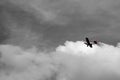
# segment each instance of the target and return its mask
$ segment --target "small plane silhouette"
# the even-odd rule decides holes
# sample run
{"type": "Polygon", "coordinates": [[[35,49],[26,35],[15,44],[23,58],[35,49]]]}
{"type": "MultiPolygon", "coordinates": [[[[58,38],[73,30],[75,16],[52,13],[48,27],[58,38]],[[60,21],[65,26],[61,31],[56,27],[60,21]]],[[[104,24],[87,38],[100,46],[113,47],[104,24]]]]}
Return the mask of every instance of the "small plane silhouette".
{"type": "MultiPolygon", "coordinates": [[[[89,46],[91,49],[93,47],[91,41],[90,43],[89,38],[86,37],[85,40],[86,38],[86,43],[84,43],[88,46],[87,47],[89,46]]],[[[98,44],[97,41],[93,41],[93,44],[98,44]]]]}

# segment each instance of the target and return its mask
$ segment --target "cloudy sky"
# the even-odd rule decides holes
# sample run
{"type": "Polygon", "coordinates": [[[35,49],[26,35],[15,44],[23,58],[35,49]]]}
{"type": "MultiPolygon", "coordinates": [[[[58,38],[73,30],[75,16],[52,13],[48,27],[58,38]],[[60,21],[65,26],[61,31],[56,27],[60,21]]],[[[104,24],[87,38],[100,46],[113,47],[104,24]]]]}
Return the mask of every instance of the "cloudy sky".
{"type": "Polygon", "coordinates": [[[120,36],[119,38],[120,24],[120,0],[0,0],[0,80],[120,80],[120,36]],[[89,37],[91,41],[96,40],[100,43],[97,45],[94,44],[92,48],[86,46],[83,41],[85,37],[89,37]]]}
{"type": "Polygon", "coordinates": [[[42,47],[57,46],[60,44],[62,44],[67,40],[75,41],[80,40],[84,40],[84,37],[88,36],[91,40],[95,40],[111,44],[115,44],[120,41],[119,32],[120,26],[119,28],[120,18],[120,7],[119,5],[120,1],[118,0],[1,0],[0,3],[0,40],[1,44],[3,43],[7,43],[16,45],[20,45],[25,47],[29,47],[34,45],[37,46],[42,47]]]}

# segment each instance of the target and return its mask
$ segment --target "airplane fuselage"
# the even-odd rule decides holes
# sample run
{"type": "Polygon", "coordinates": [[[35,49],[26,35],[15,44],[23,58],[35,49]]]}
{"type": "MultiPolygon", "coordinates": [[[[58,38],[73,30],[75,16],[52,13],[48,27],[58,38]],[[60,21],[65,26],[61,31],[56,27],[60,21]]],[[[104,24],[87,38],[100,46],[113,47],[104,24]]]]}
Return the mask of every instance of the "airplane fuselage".
{"type": "Polygon", "coordinates": [[[87,43],[85,43],[87,46],[88,48],[88,46],[92,48],[92,45],[87,37],[85,38],[87,43]]]}

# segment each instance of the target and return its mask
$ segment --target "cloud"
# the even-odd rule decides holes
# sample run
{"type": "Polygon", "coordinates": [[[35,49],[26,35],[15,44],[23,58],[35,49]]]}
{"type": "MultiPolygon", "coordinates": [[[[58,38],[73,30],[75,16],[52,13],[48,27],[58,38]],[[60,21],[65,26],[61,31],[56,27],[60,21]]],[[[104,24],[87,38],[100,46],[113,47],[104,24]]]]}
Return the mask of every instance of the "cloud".
{"type": "Polygon", "coordinates": [[[52,61],[51,57],[49,57],[49,55],[41,53],[36,53],[33,51],[30,52],[29,50],[27,51],[25,51],[21,48],[17,46],[7,45],[1,45],[0,48],[1,53],[0,64],[1,64],[0,67],[1,71],[0,75],[1,73],[1,77],[0,79],[5,80],[20,80],[18,79],[27,80],[37,80],[39,79],[46,80],[46,78],[50,78],[51,77],[53,72],[54,72],[55,68],[51,61],[52,61]],[[30,53],[33,52],[35,53],[30,53]]]}
{"type": "Polygon", "coordinates": [[[83,41],[71,42],[73,41],[67,41],[65,44],[65,46],[59,46],[57,49],[57,51],[70,55],[78,56],[76,58],[74,57],[75,58],[71,57],[65,59],[71,62],[70,63],[73,65],[69,65],[72,69],[69,70],[76,69],[75,74],[75,75],[71,77],[74,78],[70,80],[114,80],[112,79],[118,80],[120,79],[119,74],[120,76],[119,68],[120,65],[119,62],[120,57],[119,59],[120,54],[119,53],[120,51],[118,46],[115,47],[115,46],[102,43],[101,42],[99,46],[97,45],[93,45],[93,48],[90,48],[85,45],[83,41]],[[76,66],[78,67],[75,67],[76,66]]]}
{"type": "Polygon", "coordinates": [[[120,79],[119,75],[120,76],[119,66],[120,66],[119,62],[120,58],[120,51],[119,46],[115,46],[106,44],[104,43],[100,43],[100,45],[93,45],[93,48],[90,48],[85,45],[83,41],[71,42],[73,41],[68,41],[64,44],[66,45],[61,45],[56,48],[56,51],[50,52],[43,52],[39,50],[35,51],[35,49],[31,49],[27,50],[22,48],[18,46],[8,45],[0,45],[0,51],[1,55],[0,60],[0,75],[1,73],[0,79],[5,80],[34,80],[58,80],[114,80],[118,80],[120,79]]]}
{"type": "Polygon", "coordinates": [[[96,39],[101,40],[98,38],[106,38],[113,42],[112,38],[119,40],[118,36],[119,32],[119,27],[118,29],[119,23],[119,0],[100,0],[102,1],[94,0],[59,0],[54,1],[42,0],[10,0],[10,2],[7,0],[0,5],[1,10],[0,15],[0,23],[2,28],[5,28],[5,31],[2,29],[0,36],[1,36],[3,31],[5,35],[9,35],[7,40],[5,40],[6,44],[0,46],[0,79],[3,80],[120,80],[120,72],[119,68],[120,66],[119,62],[120,50],[120,42],[115,46],[103,43],[100,43],[100,45],[94,45],[93,49],[86,46],[83,41],[79,41],[75,42],[71,41],[68,41],[63,45],[58,46],[55,51],[47,52],[47,50],[45,47],[45,52],[41,51],[40,44],[43,48],[46,45],[52,47],[52,44],[59,44],[65,41],[70,39],[74,40],[78,39],[82,37],[87,35],[90,37],[96,37],[96,39]],[[23,48],[27,46],[27,49],[23,48]],[[47,44],[47,42],[50,43],[51,44],[47,44]]]}
{"type": "Polygon", "coordinates": [[[78,40],[82,40],[84,36],[89,36],[89,37],[94,39],[95,38],[103,42],[114,43],[114,44],[119,41],[119,19],[119,4],[120,4],[119,0],[92,0],[1,0],[0,8],[0,23],[2,28],[0,36],[3,37],[0,42],[12,44],[17,45],[21,45],[25,47],[38,46],[48,46],[55,45],[55,47],[59,45],[59,44],[63,44],[66,40],[70,40],[74,41],[78,40]],[[6,29],[4,31],[3,27],[4,28],[6,29]],[[108,39],[110,38],[111,40],[108,39]]]}

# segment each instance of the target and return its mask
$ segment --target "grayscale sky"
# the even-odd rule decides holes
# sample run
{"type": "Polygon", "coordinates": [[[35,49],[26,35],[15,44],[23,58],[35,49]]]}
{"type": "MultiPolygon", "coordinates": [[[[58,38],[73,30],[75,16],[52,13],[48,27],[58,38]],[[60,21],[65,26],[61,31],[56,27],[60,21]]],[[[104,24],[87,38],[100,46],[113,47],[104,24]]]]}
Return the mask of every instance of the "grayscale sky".
{"type": "Polygon", "coordinates": [[[0,3],[0,40],[1,44],[10,44],[19,45],[25,47],[30,47],[34,45],[40,47],[47,47],[52,46],[54,47],[64,43],[67,40],[73,41],[84,40],[84,37],[88,36],[91,40],[95,40],[100,41],[105,43],[114,44],[120,42],[120,0],[1,0],[0,3]]]}

